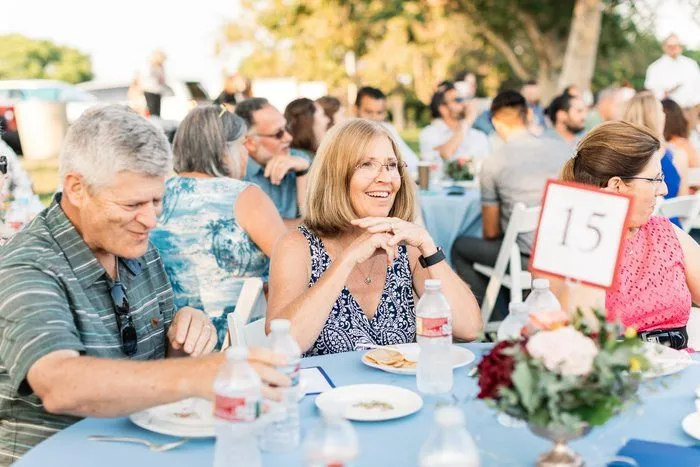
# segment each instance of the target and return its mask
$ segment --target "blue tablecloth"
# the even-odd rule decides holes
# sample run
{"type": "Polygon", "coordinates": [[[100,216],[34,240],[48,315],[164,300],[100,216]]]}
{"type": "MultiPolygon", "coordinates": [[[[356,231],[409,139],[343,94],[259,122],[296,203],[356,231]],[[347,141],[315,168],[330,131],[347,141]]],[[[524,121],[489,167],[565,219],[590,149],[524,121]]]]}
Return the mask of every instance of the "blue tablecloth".
{"type": "Polygon", "coordinates": [[[446,191],[434,192],[420,192],[419,197],[422,215],[427,229],[438,246],[442,247],[448,257],[455,239],[460,236],[482,237],[481,209],[480,194],[478,188],[467,189],[462,195],[447,195],[446,191]]]}
{"type": "MultiPolygon", "coordinates": [[[[154,453],[142,446],[129,444],[89,442],[87,436],[93,434],[142,437],[157,442],[171,442],[173,438],[148,432],[133,425],[126,419],[98,419],[90,418],[73,425],[37,446],[14,466],[19,467],[39,466],[104,467],[144,466],[155,467],[187,467],[212,465],[214,440],[193,440],[174,450],[163,453],[154,453]]],[[[640,391],[641,405],[628,410],[602,427],[595,429],[586,437],[571,444],[582,455],[590,466],[605,465],[626,442],[633,438],[692,446],[696,442],[682,431],[681,421],[685,415],[694,411],[695,388],[700,384],[700,367],[692,365],[679,374],[667,377],[653,388],[645,387],[640,391]]],[[[549,448],[548,442],[536,437],[525,428],[506,428],[497,421],[496,414],[482,402],[474,399],[477,392],[476,381],[466,375],[473,364],[455,371],[454,393],[464,411],[468,427],[480,450],[482,466],[508,466],[533,465],[538,455],[549,448]]],[[[424,408],[416,414],[397,420],[375,423],[353,423],[360,439],[361,453],[355,467],[396,466],[417,466],[418,452],[432,427],[436,400],[426,397],[424,408]]],[[[394,384],[416,391],[415,377],[388,374],[365,366],[360,362],[360,352],[304,359],[303,367],[321,366],[337,386],[364,383],[394,384]]],[[[263,465],[293,467],[303,465],[301,448],[291,454],[263,454],[263,465]]],[[[315,396],[307,396],[301,401],[302,437],[319,416],[314,404],[315,396]]],[[[466,344],[478,356],[486,348],[484,344],[466,344]]]]}

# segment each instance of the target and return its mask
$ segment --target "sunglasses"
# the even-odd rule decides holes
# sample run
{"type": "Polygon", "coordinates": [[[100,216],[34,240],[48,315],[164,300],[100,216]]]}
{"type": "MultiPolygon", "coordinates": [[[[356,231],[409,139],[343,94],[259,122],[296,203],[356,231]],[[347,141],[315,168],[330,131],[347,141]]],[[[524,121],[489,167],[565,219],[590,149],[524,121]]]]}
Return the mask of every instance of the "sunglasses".
{"type": "Polygon", "coordinates": [[[6,175],[8,171],[8,161],[6,156],[2,155],[0,155],[0,173],[4,175],[6,175]]]}
{"type": "Polygon", "coordinates": [[[121,348],[123,353],[128,356],[134,355],[137,350],[137,337],[136,330],[130,312],[130,306],[126,294],[126,290],[121,281],[116,280],[112,286],[110,292],[114,307],[121,339],[121,348]]]}
{"type": "Polygon", "coordinates": [[[273,138],[279,140],[283,139],[286,133],[289,133],[289,128],[285,127],[272,134],[257,134],[257,136],[264,137],[273,138]]]}

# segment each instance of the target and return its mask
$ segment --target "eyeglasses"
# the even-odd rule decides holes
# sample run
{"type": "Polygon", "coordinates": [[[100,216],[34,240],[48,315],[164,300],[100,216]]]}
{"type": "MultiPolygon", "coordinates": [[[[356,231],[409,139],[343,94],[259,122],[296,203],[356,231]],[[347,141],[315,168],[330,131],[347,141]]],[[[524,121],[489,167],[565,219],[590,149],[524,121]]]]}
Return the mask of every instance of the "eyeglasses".
{"type": "Polygon", "coordinates": [[[662,172],[659,176],[653,178],[645,177],[620,177],[621,179],[626,180],[644,180],[650,182],[655,185],[661,185],[665,180],[665,176],[662,172]]]}
{"type": "Polygon", "coordinates": [[[0,155],[0,173],[4,175],[6,175],[8,171],[8,161],[6,156],[2,155],[0,155]]]}
{"type": "Polygon", "coordinates": [[[262,134],[258,133],[257,136],[264,137],[274,138],[278,140],[280,140],[284,138],[285,134],[289,133],[289,128],[285,127],[272,134],[262,134]]]}
{"type": "Polygon", "coordinates": [[[371,179],[377,178],[380,174],[383,167],[386,168],[388,173],[391,178],[399,178],[401,174],[401,170],[407,167],[406,162],[392,161],[383,164],[375,160],[370,160],[358,164],[355,168],[359,174],[366,178],[371,179]]]}
{"type": "Polygon", "coordinates": [[[121,339],[121,348],[123,353],[128,356],[134,355],[137,350],[137,337],[136,330],[130,312],[130,306],[126,294],[126,290],[121,282],[117,279],[112,286],[110,292],[116,314],[117,322],[121,339]]]}

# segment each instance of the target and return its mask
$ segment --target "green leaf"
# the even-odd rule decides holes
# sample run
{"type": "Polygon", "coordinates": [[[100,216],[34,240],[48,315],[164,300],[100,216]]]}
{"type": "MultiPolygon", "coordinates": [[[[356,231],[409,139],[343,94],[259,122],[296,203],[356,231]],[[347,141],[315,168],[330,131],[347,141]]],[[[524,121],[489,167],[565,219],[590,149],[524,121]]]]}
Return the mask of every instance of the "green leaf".
{"type": "Polygon", "coordinates": [[[531,370],[526,362],[518,362],[516,365],[512,375],[512,381],[520,397],[523,406],[530,414],[534,413],[540,402],[540,397],[536,390],[536,385],[531,370]]]}

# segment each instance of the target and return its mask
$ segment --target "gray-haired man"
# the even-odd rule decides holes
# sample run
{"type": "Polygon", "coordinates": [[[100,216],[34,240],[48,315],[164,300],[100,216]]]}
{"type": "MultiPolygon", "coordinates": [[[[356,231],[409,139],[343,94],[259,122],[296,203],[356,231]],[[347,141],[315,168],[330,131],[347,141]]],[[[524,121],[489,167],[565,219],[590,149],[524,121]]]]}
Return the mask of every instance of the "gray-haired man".
{"type": "MultiPolygon", "coordinates": [[[[60,157],[63,191],[32,223],[0,249],[0,465],[9,465],[33,445],[84,416],[119,416],[192,396],[211,397],[212,382],[224,356],[220,354],[209,355],[218,337],[205,313],[191,308],[174,309],[172,291],[158,253],[147,239],[161,209],[165,177],[171,169],[172,155],[164,133],[146,120],[123,107],[109,106],[88,110],[69,128],[60,157]],[[166,357],[189,356],[194,358],[160,360],[166,357]]],[[[251,355],[264,380],[288,385],[288,379],[268,366],[281,360],[257,349],[251,355]]]]}

